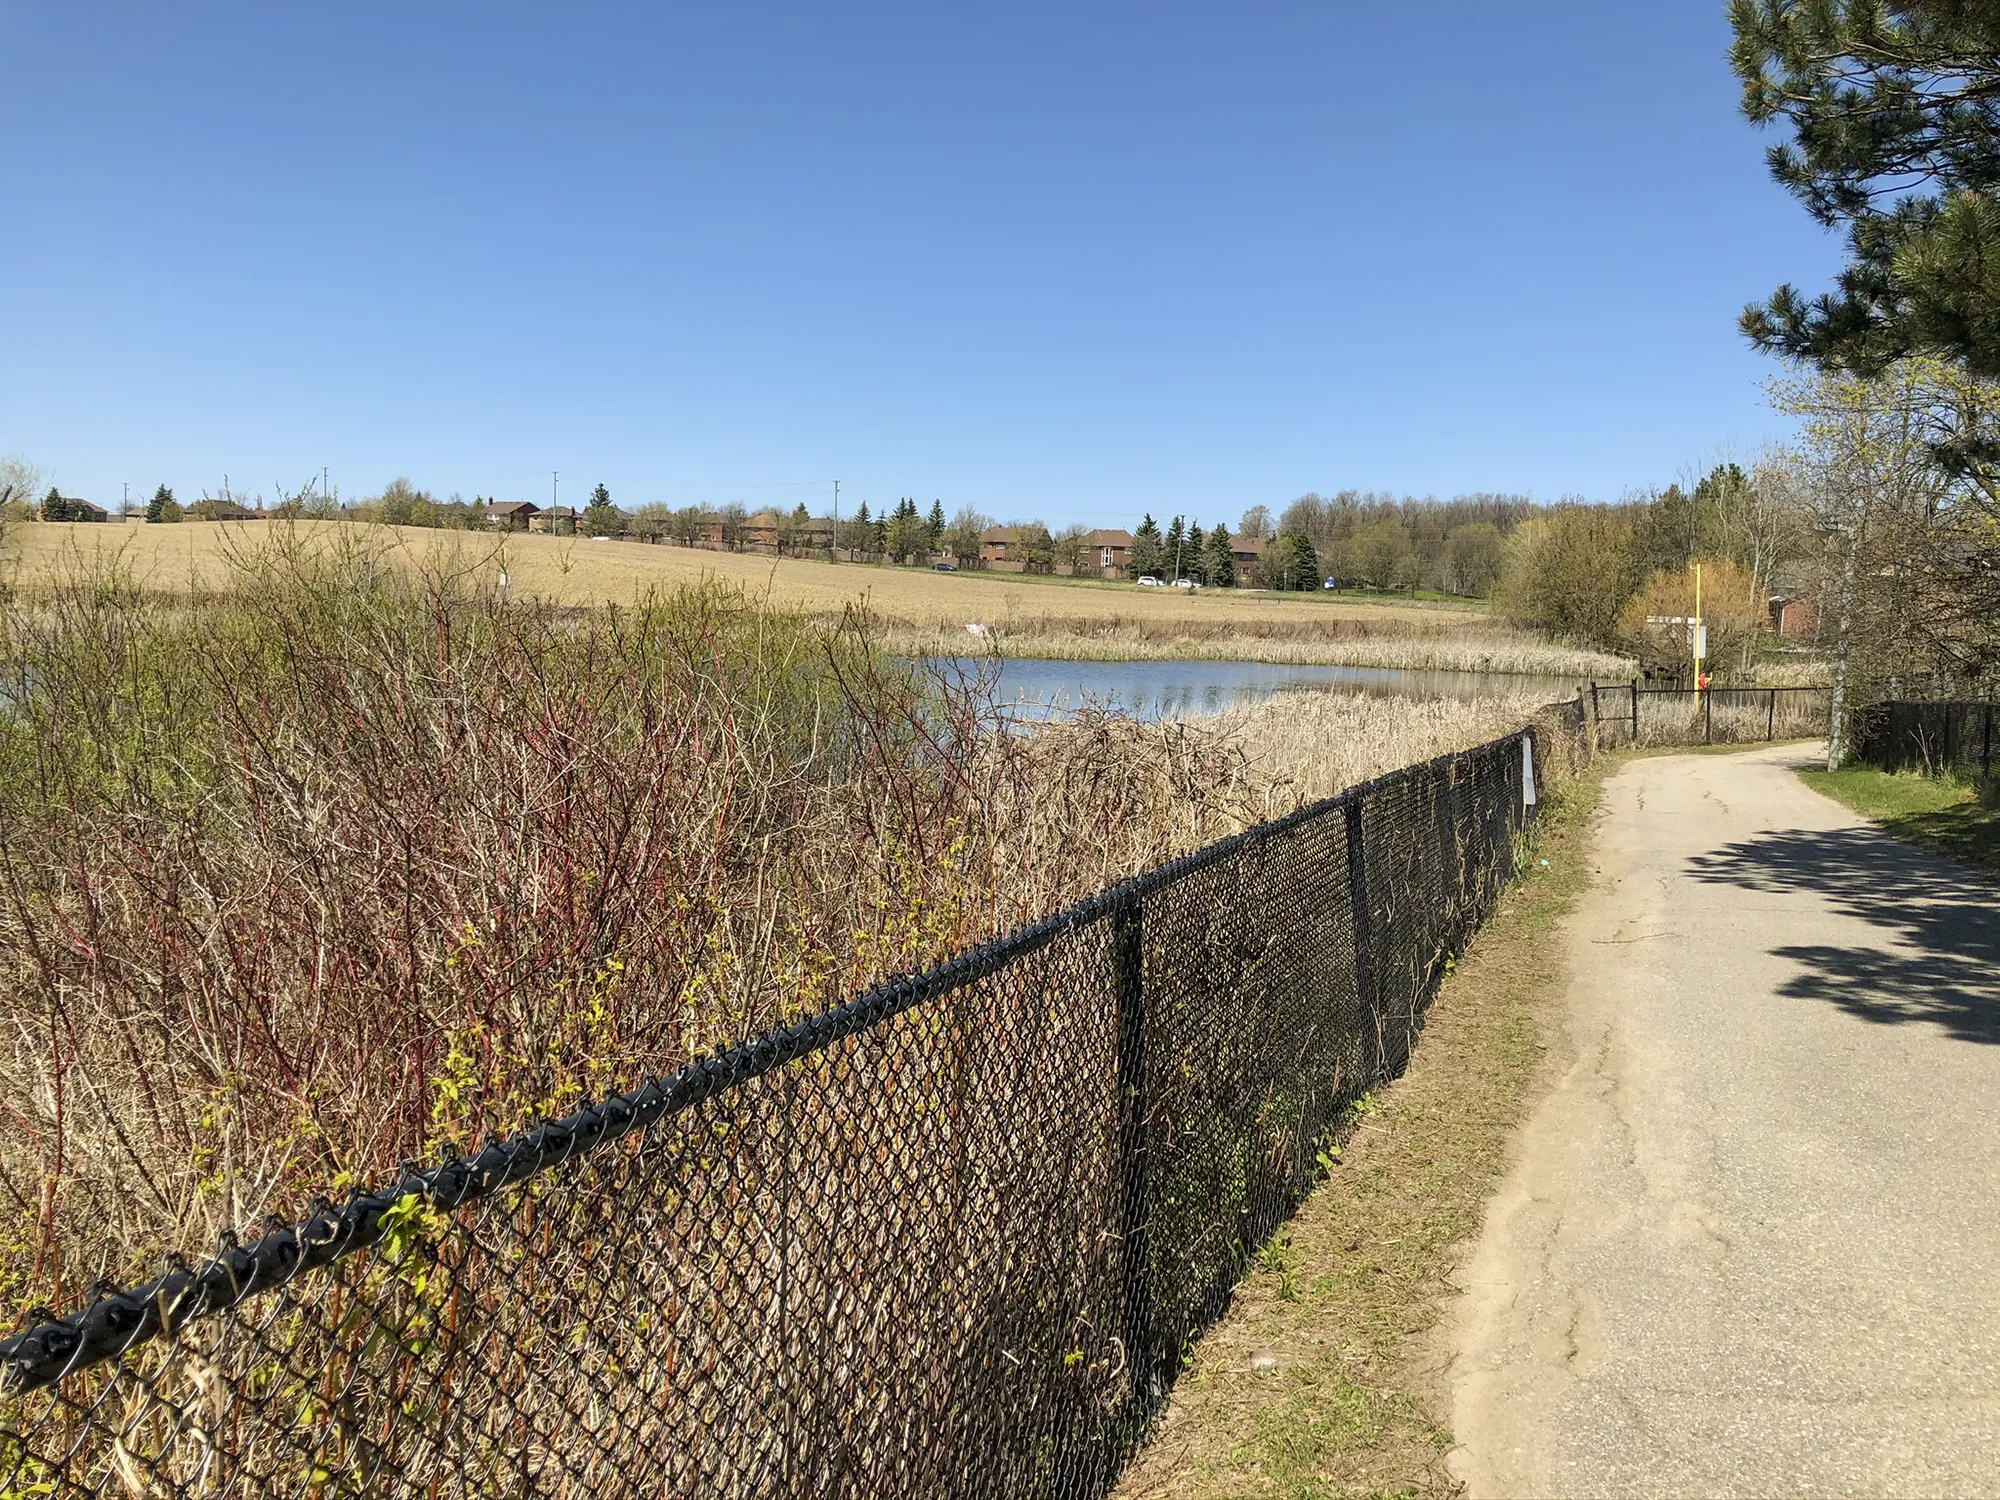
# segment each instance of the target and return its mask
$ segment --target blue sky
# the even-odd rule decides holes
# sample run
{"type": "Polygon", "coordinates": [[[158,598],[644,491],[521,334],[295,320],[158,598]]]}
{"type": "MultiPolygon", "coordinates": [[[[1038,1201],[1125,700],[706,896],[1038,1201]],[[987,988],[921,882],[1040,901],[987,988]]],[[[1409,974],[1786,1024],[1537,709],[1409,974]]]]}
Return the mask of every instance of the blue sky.
{"type": "Polygon", "coordinates": [[[908,494],[1015,518],[1122,523],[1143,510],[1226,518],[1315,489],[1613,495],[1783,435],[1734,314],[1783,279],[1817,287],[1838,265],[1838,247],[1764,175],[1764,137],[1737,116],[1723,3],[1279,4],[147,5],[0,2],[11,102],[0,130],[0,445],[52,468],[65,491],[112,503],[166,480],[188,499],[222,480],[269,494],[327,466],[349,498],[405,473],[433,491],[543,499],[558,469],[567,501],[601,480],[622,505],[804,498],[821,510],[840,477],[843,510],[908,494]]]}

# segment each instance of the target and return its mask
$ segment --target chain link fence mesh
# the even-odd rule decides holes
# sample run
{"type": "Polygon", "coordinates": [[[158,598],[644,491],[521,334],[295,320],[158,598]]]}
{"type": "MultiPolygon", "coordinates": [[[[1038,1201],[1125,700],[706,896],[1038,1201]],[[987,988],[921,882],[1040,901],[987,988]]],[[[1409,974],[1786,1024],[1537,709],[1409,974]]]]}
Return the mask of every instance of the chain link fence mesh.
{"type": "MultiPolygon", "coordinates": [[[[1249,1257],[1324,1170],[1361,1094],[1402,1071],[1440,978],[1509,880],[1532,789],[1533,731],[1403,770],[1201,851],[925,974],[517,1137],[282,1222],[125,1292],[101,1287],[90,1306],[0,1340],[0,1494],[208,1497],[1085,1496],[1106,1491],[1156,1416],[1196,1334],[1222,1311],[1249,1257]]],[[[1581,732],[1582,699],[1561,712],[1581,732]]]]}
{"type": "Polygon", "coordinates": [[[1917,770],[1927,774],[1961,772],[1991,777],[2000,731],[1996,721],[2000,706],[1988,701],[1889,701],[1854,710],[1850,720],[1853,759],[1887,771],[1917,770]]]}

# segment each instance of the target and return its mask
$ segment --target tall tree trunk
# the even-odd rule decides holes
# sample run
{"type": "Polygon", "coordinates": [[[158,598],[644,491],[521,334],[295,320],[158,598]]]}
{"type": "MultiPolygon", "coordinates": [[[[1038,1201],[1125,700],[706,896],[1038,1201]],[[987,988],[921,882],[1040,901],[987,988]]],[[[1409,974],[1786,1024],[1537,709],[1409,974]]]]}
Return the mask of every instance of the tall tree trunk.
{"type": "Polygon", "coordinates": [[[1827,770],[1839,770],[1846,754],[1846,699],[1852,612],[1852,598],[1858,548],[1858,540],[1851,531],[1843,534],[1845,543],[1838,590],[1833,680],[1830,707],[1827,760],[1827,770]]]}

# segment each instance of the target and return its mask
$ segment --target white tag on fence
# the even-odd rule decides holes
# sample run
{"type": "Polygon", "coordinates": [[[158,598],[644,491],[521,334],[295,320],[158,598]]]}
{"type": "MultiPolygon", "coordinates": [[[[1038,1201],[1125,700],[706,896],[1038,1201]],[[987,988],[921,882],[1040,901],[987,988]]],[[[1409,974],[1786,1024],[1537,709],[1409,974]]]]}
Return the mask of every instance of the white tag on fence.
{"type": "Polygon", "coordinates": [[[1537,799],[1532,736],[1523,734],[1522,738],[1523,762],[1523,808],[1536,805],[1537,799]]]}

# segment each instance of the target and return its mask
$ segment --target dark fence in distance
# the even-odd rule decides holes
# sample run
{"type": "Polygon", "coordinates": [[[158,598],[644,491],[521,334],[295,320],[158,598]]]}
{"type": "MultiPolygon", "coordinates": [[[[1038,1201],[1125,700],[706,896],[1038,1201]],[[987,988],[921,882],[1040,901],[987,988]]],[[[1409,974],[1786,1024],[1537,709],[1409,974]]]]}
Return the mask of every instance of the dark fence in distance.
{"type": "Polygon", "coordinates": [[[1930,774],[1957,771],[1991,777],[1996,749],[1996,705],[1992,702],[1966,701],[1890,701],[1855,710],[1850,719],[1852,755],[1859,762],[1890,771],[1917,770],[1930,774]]]}
{"type": "MultiPolygon", "coordinates": [[[[1150,1426],[1194,1336],[1222,1310],[1248,1258],[1325,1168],[1361,1094],[1402,1071],[1440,979],[1509,878],[1532,791],[1532,732],[1406,769],[1194,854],[922,975],[516,1138],[264,1230],[193,1267],[169,1261],[159,1279],[0,1341],[0,1492],[169,1496],[1090,1496],[1106,1491],[1150,1426]]],[[[1580,731],[1581,700],[1556,710],[1580,731]]]]}
{"type": "Polygon", "coordinates": [[[1737,744],[1825,735],[1830,721],[1831,689],[1824,687],[1766,688],[1711,688],[1699,694],[1692,689],[1644,688],[1636,682],[1628,684],[1590,684],[1586,699],[1599,745],[1737,744]]]}

